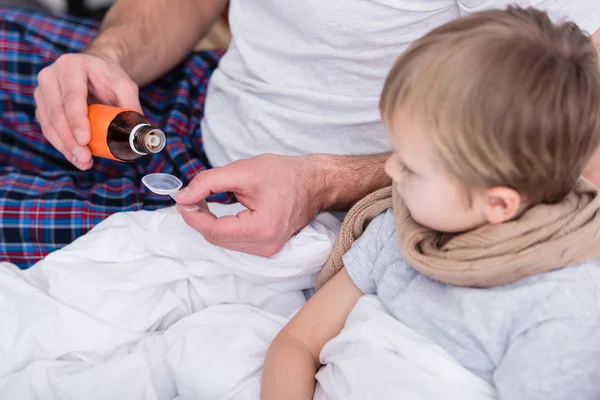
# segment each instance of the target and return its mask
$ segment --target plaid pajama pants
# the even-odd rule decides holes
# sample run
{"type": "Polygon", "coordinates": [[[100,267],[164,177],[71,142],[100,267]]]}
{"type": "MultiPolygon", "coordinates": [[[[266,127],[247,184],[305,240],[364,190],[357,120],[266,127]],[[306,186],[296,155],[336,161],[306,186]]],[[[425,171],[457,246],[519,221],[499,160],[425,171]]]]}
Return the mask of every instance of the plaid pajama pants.
{"type": "MultiPolygon", "coordinates": [[[[27,268],[49,253],[71,242],[116,211],[151,210],[175,204],[168,196],[154,195],[142,186],[141,177],[150,172],[164,172],[176,174],[187,184],[197,172],[209,167],[203,148],[200,126],[207,83],[220,58],[220,52],[206,52],[193,54],[167,75],[155,82],[140,89],[140,100],[146,116],[153,124],[162,128],[168,138],[165,149],[161,153],[127,164],[97,158],[91,171],[79,171],[74,167],[46,141],[35,118],[35,104],[33,96],[39,71],[64,53],[78,52],[90,42],[96,33],[97,26],[95,22],[68,17],[57,18],[44,14],[0,7],[0,261],[10,261],[22,268],[27,268]]],[[[232,194],[218,194],[208,200],[223,202],[233,202],[232,194]]]]}

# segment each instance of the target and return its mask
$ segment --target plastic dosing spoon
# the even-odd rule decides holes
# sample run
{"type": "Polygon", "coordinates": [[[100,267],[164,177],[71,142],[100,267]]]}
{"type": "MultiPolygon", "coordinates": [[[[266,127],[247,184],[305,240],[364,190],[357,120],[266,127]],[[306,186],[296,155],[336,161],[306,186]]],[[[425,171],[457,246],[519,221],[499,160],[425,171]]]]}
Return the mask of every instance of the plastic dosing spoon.
{"type": "MultiPolygon", "coordinates": [[[[175,196],[179,190],[183,185],[182,181],[173,175],[165,173],[153,173],[147,175],[142,178],[142,183],[152,192],[159,195],[168,195],[175,199],[175,196]]],[[[199,205],[194,205],[192,206],[186,206],[183,208],[187,211],[193,211],[199,209],[199,205]]]]}

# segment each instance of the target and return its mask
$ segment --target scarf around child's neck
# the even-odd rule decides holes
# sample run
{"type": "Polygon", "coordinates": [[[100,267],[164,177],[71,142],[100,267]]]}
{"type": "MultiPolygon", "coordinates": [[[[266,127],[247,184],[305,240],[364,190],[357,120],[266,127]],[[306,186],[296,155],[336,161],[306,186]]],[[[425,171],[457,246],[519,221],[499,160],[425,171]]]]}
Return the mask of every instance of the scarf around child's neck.
{"type": "Polygon", "coordinates": [[[395,188],[390,186],[375,192],[362,199],[348,213],[329,259],[317,278],[317,290],[321,287],[343,267],[342,257],[363,232],[369,222],[379,214],[389,208],[393,208],[400,250],[407,263],[421,273],[435,280],[451,285],[469,287],[489,287],[508,284],[527,277],[582,263],[600,256],[600,193],[598,188],[582,177],[561,203],[552,204],[539,204],[527,210],[517,219],[500,224],[486,224],[476,229],[458,234],[440,233],[424,227],[415,222],[395,188]]]}

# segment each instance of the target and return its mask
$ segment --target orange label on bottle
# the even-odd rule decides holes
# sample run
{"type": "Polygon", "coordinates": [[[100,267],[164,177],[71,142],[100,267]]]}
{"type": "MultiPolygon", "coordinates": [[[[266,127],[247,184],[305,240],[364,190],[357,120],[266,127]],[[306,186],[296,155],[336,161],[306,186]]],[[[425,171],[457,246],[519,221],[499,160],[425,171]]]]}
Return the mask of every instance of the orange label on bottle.
{"type": "Polygon", "coordinates": [[[107,140],[108,130],[110,125],[113,120],[119,113],[131,110],[123,108],[97,104],[88,106],[88,117],[91,127],[91,139],[89,145],[92,155],[113,160],[120,161],[111,152],[107,140]]]}

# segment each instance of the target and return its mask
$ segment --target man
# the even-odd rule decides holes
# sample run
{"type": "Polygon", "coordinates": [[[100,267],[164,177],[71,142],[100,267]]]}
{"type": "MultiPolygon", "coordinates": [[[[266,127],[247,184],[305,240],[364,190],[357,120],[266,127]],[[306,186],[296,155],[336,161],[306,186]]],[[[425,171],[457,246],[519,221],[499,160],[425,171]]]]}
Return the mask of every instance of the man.
{"type": "MultiPolygon", "coordinates": [[[[0,79],[4,111],[0,134],[0,204],[5,205],[0,214],[0,256],[24,266],[70,241],[113,212],[163,206],[167,201],[140,189],[139,178],[149,172],[172,172],[191,182],[177,198],[180,205],[202,202],[213,194],[231,192],[249,209],[235,216],[216,219],[203,204],[202,211],[181,211],[184,220],[214,244],[240,251],[268,256],[275,254],[289,238],[322,210],[343,210],[368,193],[390,183],[382,168],[390,148],[376,108],[383,80],[394,59],[415,38],[449,20],[480,9],[505,6],[509,1],[380,0],[333,2],[310,0],[301,2],[266,0],[231,1],[229,15],[234,40],[216,69],[217,58],[213,52],[184,58],[225,7],[225,0],[119,0],[111,10],[96,35],[94,26],[78,21],[7,12],[0,33],[9,50],[0,55],[0,65],[8,65],[0,79]],[[158,156],[128,166],[92,158],[89,148],[90,130],[86,105],[90,102],[112,104],[141,111],[165,128],[169,141],[165,150],[158,156]],[[33,100],[43,136],[76,168],[71,168],[44,142],[33,118],[33,100]],[[32,74],[39,72],[38,85],[33,96],[32,74]]],[[[568,16],[590,32],[600,26],[600,14],[594,0],[530,2],[539,8],[546,5],[557,18],[568,16]]],[[[228,201],[223,193],[216,200],[228,201]]]]}

